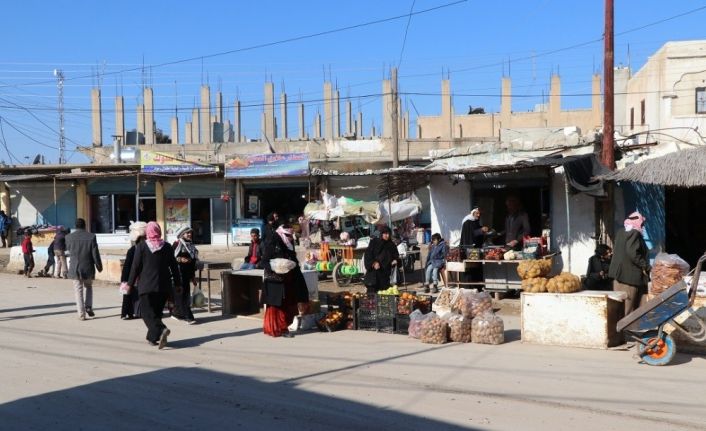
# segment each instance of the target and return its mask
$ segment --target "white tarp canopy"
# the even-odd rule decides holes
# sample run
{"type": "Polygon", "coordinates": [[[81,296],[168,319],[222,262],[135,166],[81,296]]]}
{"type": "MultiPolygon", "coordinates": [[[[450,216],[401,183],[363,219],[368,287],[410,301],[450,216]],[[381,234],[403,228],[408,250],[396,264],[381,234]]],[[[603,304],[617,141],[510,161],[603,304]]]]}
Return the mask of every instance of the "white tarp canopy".
{"type": "Polygon", "coordinates": [[[321,202],[314,202],[307,204],[304,210],[304,217],[311,220],[333,220],[339,217],[353,216],[357,215],[363,217],[369,224],[378,224],[389,223],[390,217],[390,208],[392,215],[392,221],[398,221],[415,215],[420,212],[422,205],[420,200],[413,194],[409,197],[401,201],[389,203],[389,201],[379,202],[372,202],[360,201],[344,197],[337,198],[324,192],[321,202]]]}

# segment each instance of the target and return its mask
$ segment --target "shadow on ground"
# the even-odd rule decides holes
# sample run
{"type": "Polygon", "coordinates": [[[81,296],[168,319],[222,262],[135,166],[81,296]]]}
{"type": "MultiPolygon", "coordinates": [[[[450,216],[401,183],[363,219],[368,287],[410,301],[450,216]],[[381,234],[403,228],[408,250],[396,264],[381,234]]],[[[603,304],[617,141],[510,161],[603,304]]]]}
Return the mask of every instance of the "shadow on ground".
{"type": "Polygon", "coordinates": [[[432,419],[311,392],[298,388],[296,383],[266,382],[243,376],[215,372],[198,368],[185,368],[177,367],[103,381],[17,400],[0,405],[0,412],[4,429],[50,429],[54,430],[99,428],[140,430],[155,429],[183,430],[190,429],[233,429],[262,430],[284,429],[321,430],[342,429],[351,430],[390,429],[421,430],[473,430],[432,419]]]}

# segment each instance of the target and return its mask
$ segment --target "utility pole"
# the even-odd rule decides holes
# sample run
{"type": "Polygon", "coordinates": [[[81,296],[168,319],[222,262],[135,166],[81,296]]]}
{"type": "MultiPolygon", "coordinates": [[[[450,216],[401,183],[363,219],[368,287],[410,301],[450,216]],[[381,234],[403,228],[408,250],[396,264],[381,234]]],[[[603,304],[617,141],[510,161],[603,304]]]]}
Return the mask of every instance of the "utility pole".
{"type": "Polygon", "coordinates": [[[393,168],[397,168],[399,165],[399,123],[398,119],[399,115],[398,110],[398,94],[397,87],[398,83],[397,78],[397,68],[391,68],[391,89],[392,95],[391,99],[392,107],[392,124],[393,168]]]}
{"type": "Polygon", "coordinates": [[[63,93],[64,81],[64,76],[63,71],[59,69],[54,69],[54,75],[57,79],[58,95],[58,108],[60,125],[59,132],[59,164],[66,164],[65,153],[65,134],[64,111],[64,97],[63,93]]]}
{"type": "Polygon", "coordinates": [[[610,169],[615,169],[614,144],[614,5],[613,0],[605,0],[604,59],[604,111],[603,134],[601,160],[603,165],[610,169]]]}

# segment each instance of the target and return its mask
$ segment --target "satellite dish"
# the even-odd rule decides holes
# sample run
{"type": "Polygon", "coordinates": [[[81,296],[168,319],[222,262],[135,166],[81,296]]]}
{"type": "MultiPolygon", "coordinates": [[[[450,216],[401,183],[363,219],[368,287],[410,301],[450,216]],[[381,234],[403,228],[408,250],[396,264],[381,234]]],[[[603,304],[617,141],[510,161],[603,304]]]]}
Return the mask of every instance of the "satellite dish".
{"type": "Polygon", "coordinates": [[[42,164],[42,156],[41,154],[37,154],[32,163],[33,165],[42,164]]]}

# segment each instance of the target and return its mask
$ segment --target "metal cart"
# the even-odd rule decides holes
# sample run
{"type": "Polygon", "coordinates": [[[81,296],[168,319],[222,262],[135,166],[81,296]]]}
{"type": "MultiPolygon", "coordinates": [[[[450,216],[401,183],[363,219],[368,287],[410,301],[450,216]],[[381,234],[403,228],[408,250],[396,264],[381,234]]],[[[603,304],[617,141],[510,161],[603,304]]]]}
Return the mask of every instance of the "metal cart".
{"type": "Polygon", "coordinates": [[[338,288],[347,286],[353,282],[361,279],[364,273],[363,258],[366,248],[356,248],[352,246],[335,245],[327,245],[321,249],[321,259],[316,265],[316,270],[321,274],[331,273],[334,283],[338,288]]]}
{"type": "Polygon", "coordinates": [[[706,254],[699,259],[694,270],[689,289],[685,282],[681,281],[660,294],[626,316],[617,323],[617,330],[625,333],[626,337],[635,341],[639,357],[647,364],[651,365],[660,366],[669,364],[676,354],[676,344],[671,334],[673,330],[677,329],[694,341],[699,342],[706,340],[706,324],[695,315],[691,307],[695,298],[702,265],[706,258],[706,254]],[[692,333],[681,324],[691,316],[698,318],[701,330],[692,333]]]}

